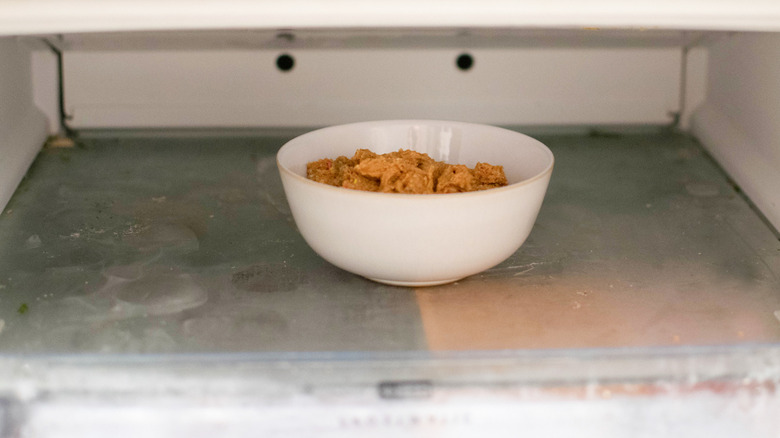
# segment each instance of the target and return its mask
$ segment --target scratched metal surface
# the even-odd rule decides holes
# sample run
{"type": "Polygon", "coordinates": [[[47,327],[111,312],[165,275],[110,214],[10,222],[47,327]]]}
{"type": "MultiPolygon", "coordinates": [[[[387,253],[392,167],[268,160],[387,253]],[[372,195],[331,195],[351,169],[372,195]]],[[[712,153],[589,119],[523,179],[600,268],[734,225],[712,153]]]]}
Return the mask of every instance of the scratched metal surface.
{"type": "Polygon", "coordinates": [[[656,133],[606,136],[558,135],[539,136],[556,155],[556,166],[545,203],[529,240],[516,254],[496,268],[451,285],[417,290],[379,285],[334,268],[314,254],[298,235],[289,213],[275,167],[275,153],[288,137],[104,136],[85,139],[80,147],[44,150],[0,219],[0,353],[68,354],[75,353],[362,352],[559,349],[756,344],[780,342],[780,242],[695,142],[680,134],[656,133]]]}

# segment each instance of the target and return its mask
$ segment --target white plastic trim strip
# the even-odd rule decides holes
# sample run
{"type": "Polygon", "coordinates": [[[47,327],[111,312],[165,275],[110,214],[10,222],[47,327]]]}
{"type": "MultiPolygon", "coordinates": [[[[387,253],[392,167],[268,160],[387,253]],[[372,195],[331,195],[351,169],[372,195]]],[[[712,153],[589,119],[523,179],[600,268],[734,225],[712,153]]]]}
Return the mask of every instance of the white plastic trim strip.
{"type": "Polygon", "coordinates": [[[592,1],[570,0],[386,0],[374,1],[352,0],[202,0],[196,1],[174,0],[23,0],[0,0],[0,35],[63,33],[109,31],[266,28],[435,27],[609,27],[727,30],[750,30],[773,31],[780,30],[780,3],[775,0],[745,0],[741,1],[711,0],[598,0],[592,1]]]}

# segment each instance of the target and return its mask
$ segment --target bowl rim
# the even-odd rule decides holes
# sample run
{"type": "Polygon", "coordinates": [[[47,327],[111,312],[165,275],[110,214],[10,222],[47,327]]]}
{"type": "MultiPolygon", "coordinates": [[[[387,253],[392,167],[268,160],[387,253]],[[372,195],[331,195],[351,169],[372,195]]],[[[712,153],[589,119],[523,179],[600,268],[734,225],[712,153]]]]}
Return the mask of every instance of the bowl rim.
{"type": "Polygon", "coordinates": [[[299,182],[325,190],[334,190],[339,193],[349,193],[353,195],[399,198],[415,198],[426,199],[430,197],[451,199],[455,197],[476,196],[483,196],[487,194],[505,192],[525,186],[545,177],[552,172],[555,162],[554,154],[544,143],[526,134],[513,130],[493,125],[467,122],[429,119],[388,119],[333,125],[316,129],[297,136],[285,142],[276,154],[276,163],[280,173],[284,173],[299,182]],[[470,192],[450,193],[435,193],[419,194],[375,192],[351,189],[329,185],[311,180],[294,172],[280,162],[279,156],[289,143],[306,136],[315,135],[323,131],[365,125],[400,124],[413,124],[447,124],[465,126],[476,126],[498,130],[505,131],[528,138],[534,141],[533,145],[546,154],[550,160],[549,164],[542,171],[531,177],[506,186],[470,192]]]}

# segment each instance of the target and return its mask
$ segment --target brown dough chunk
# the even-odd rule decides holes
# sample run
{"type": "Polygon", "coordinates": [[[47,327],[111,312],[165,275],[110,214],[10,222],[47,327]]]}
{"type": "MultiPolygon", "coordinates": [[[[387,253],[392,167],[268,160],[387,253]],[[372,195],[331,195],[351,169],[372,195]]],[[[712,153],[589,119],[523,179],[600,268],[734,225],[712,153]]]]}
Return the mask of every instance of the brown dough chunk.
{"type": "Polygon", "coordinates": [[[453,165],[436,161],[426,154],[410,150],[402,150],[380,155],[365,149],[358,149],[352,158],[341,156],[334,160],[327,158],[307,163],[307,178],[319,182],[335,186],[359,190],[393,193],[425,194],[440,193],[455,193],[482,190],[508,185],[502,166],[478,163],[473,170],[463,165],[453,165]]]}

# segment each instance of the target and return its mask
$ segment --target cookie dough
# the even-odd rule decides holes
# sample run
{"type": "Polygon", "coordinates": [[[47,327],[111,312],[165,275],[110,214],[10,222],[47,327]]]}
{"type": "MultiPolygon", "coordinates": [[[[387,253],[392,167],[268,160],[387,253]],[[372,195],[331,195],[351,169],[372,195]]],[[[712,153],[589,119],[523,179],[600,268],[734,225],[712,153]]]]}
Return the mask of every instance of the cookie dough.
{"type": "Polygon", "coordinates": [[[508,184],[502,166],[478,162],[473,169],[461,164],[454,165],[436,161],[426,154],[410,150],[402,150],[380,155],[365,149],[358,149],[352,158],[341,156],[335,159],[324,158],[307,164],[307,177],[312,180],[334,186],[359,190],[390,193],[423,194],[471,192],[504,186],[508,184]]]}

